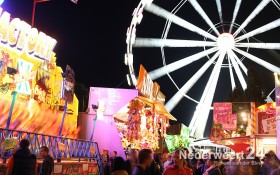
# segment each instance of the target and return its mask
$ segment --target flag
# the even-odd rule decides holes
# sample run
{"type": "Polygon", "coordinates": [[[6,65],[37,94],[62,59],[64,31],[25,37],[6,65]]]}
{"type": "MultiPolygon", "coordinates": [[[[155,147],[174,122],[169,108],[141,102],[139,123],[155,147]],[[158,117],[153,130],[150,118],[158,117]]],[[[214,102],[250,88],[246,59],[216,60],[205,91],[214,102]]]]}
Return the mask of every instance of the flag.
{"type": "Polygon", "coordinates": [[[74,3],[77,4],[78,2],[78,0],[70,0],[74,3]]]}

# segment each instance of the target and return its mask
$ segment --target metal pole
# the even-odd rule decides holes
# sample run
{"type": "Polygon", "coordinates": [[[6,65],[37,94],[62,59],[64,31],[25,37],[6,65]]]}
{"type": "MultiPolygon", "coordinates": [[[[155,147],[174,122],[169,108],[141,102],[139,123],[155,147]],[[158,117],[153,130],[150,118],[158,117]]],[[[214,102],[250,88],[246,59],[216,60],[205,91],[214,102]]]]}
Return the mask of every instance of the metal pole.
{"type": "Polygon", "coordinates": [[[18,92],[14,91],[12,93],[13,95],[12,102],[9,113],[6,125],[6,134],[8,138],[8,132],[11,120],[13,110],[16,99],[17,93],[18,92]]]}
{"type": "Polygon", "coordinates": [[[67,105],[68,103],[66,99],[65,103],[64,110],[62,118],[62,120],[60,128],[58,135],[59,136],[61,136],[63,126],[66,114],[67,109],[67,105]]]}
{"type": "MultiPolygon", "coordinates": [[[[274,76],[275,74],[275,94],[276,110],[276,143],[280,143],[280,96],[279,98],[280,94],[280,86],[279,75],[275,73],[274,76]]],[[[276,144],[276,153],[278,158],[280,158],[280,144],[276,144]]]]}
{"type": "Polygon", "coordinates": [[[93,127],[92,133],[90,139],[91,141],[93,138],[94,132],[96,124],[97,118],[97,114],[96,112],[96,116],[94,120],[92,121],[94,122],[93,127]]]}
{"type": "Polygon", "coordinates": [[[33,28],[34,25],[34,22],[35,12],[37,0],[33,0],[33,4],[32,17],[32,24],[31,22],[33,28]]]}

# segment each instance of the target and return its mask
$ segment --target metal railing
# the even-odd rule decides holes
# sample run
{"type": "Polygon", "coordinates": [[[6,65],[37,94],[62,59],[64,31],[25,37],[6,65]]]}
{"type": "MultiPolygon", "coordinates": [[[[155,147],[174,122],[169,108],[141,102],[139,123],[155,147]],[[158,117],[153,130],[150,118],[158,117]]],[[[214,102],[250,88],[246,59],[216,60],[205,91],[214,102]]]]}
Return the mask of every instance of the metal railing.
{"type": "Polygon", "coordinates": [[[93,141],[68,138],[58,136],[54,136],[23,131],[17,130],[7,130],[3,128],[0,128],[0,132],[1,158],[6,159],[10,157],[13,150],[5,151],[5,147],[4,143],[6,138],[17,138],[19,141],[23,139],[28,139],[30,142],[30,148],[31,152],[37,156],[39,152],[40,147],[45,146],[49,147],[50,153],[54,159],[59,159],[76,158],[81,159],[86,158],[91,160],[95,160],[97,162],[100,173],[102,174],[102,164],[101,160],[98,146],[97,142],[93,142],[93,141]]]}

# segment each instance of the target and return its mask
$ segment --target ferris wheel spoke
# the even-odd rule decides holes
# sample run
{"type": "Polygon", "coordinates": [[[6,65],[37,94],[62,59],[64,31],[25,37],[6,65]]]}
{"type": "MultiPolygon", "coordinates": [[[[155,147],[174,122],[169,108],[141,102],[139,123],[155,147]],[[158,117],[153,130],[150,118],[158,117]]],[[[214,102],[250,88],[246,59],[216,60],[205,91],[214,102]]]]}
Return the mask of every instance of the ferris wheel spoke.
{"type": "Polygon", "coordinates": [[[186,57],[182,59],[175,62],[169,64],[160,68],[154,70],[150,72],[149,73],[150,76],[152,80],[154,80],[167,74],[167,72],[169,73],[179,69],[187,65],[204,57],[218,50],[216,47],[203,51],[188,57],[186,57]]]}
{"type": "Polygon", "coordinates": [[[153,14],[171,21],[176,24],[182,27],[198,34],[205,37],[215,41],[218,39],[216,37],[212,35],[198,27],[179,17],[160,7],[152,3],[148,6],[145,6],[145,10],[153,14]]]}
{"type": "Polygon", "coordinates": [[[234,26],[235,20],[236,18],[242,2],[242,0],[236,0],[235,8],[234,9],[233,16],[230,27],[229,32],[230,34],[232,32],[233,24],[234,26]]]}
{"type": "Polygon", "coordinates": [[[280,5],[277,0],[272,0],[273,4],[278,8],[279,11],[280,9],[280,5]]]}
{"type": "Polygon", "coordinates": [[[254,36],[258,34],[263,33],[272,29],[276,28],[280,26],[280,19],[278,19],[274,21],[269,23],[254,30],[241,36],[237,38],[236,37],[236,42],[240,41],[247,38],[254,36]]]}
{"type": "MultiPolygon", "coordinates": [[[[277,49],[274,50],[270,49],[265,51],[268,52],[274,59],[278,60],[280,58],[280,54],[278,54],[275,50],[277,49]]],[[[252,37],[252,39],[259,43],[263,43],[263,42],[254,37],[252,37]]]]}
{"type": "MultiPolygon", "coordinates": [[[[222,25],[223,28],[223,21],[222,11],[221,0],[216,0],[217,9],[219,14],[220,21],[222,25]]],[[[223,30],[224,30],[225,29],[223,29],[223,30]]]]}
{"type": "Polygon", "coordinates": [[[135,42],[133,46],[134,47],[203,47],[212,46],[216,46],[216,42],[202,41],[188,40],[170,39],[165,39],[147,38],[136,38],[135,42]]]}
{"type": "Polygon", "coordinates": [[[247,75],[248,70],[247,69],[245,66],[235,53],[231,50],[228,51],[233,55],[233,57],[239,65],[245,74],[247,75]]]}
{"type": "Polygon", "coordinates": [[[225,51],[223,51],[220,55],[216,63],[208,81],[201,98],[193,117],[194,120],[189,127],[191,131],[191,135],[194,136],[194,134],[195,134],[197,138],[202,138],[205,128],[209,114],[212,103],[214,96],[220,73],[222,65],[225,55],[225,51]]]}
{"type": "Polygon", "coordinates": [[[236,87],[235,81],[232,68],[230,58],[228,57],[229,70],[231,82],[232,88],[232,92],[236,87]]]}
{"type": "Polygon", "coordinates": [[[246,47],[262,49],[267,49],[280,50],[280,43],[236,43],[236,45],[234,46],[239,47],[246,47]]]}
{"type": "Polygon", "coordinates": [[[233,66],[239,80],[243,90],[246,90],[247,89],[247,85],[242,73],[238,65],[238,64],[235,59],[234,56],[233,52],[232,51],[228,53],[229,58],[232,63],[233,66]]]}
{"type": "Polygon", "coordinates": [[[260,3],[254,10],[241,25],[236,31],[235,30],[234,36],[236,36],[251,22],[264,8],[271,0],[262,0],[260,3]]]}
{"type": "Polygon", "coordinates": [[[206,22],[213,30],[219,37],[220,34],[218,30],[217,30],[213,23],[209,18],[205,12],[196,0],[189,0],[189,1],[194,8],[202,17],[206,22]]]}
{"type": "Polygon", "coordinates": [[[216,52],[214,56],[210,59],[194,74],[183,86],[166,104],[165,106],[166,108],[169,112],[173,110],[175,106],[179,103],[184,96],[184,95],[188,93],[188,92],[195,84],[201,77],[206,71],[213,63],[217,58],[219,56],[220,52],[216,52]]]}
{"type": "Polygon", "coordinates": [[[244,51],[237,48],[234,48],[234,50],[242,55],[243,55],[254,62],[260,65],[269,70],[278,74],[280,74],[280,68],[274,65],[259,58],[255,56],[244,51]]]}

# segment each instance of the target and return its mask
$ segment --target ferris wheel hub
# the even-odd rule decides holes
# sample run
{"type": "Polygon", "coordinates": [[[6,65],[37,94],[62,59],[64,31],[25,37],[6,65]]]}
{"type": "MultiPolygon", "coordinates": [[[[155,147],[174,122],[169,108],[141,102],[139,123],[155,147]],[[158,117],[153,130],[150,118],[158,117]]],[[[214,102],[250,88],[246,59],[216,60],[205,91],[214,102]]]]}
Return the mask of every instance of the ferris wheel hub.
{"type": "Polygon", "coordinates": [[[225,51],[233,49],[234,45],[235,45],[235,41],[233,35],[229,33],[224,33],[220,35],[217,40],[217,45],[220,50],[224,50],[225,51]]]}

